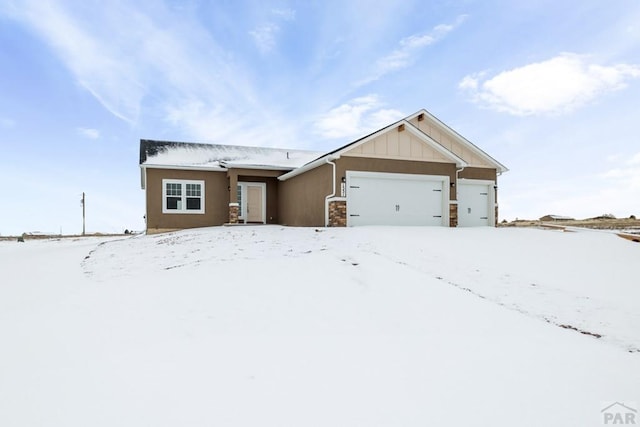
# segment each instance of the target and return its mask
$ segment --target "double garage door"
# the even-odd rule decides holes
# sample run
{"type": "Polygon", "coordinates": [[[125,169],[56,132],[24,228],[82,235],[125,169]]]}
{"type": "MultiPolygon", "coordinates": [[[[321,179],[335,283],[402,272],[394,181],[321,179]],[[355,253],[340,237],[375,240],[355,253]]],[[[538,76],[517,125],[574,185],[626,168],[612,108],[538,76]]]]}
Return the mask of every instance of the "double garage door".
{"type": "Polygon", "coordinates": [[[347,197],[347,226],[376,225],[409,225],[448,226],[449,220],[448,216],[449,180],[447,176],[437,176],[385,173],[360,172],[348,171],[346,187],[347,197]]]}
{"type": "MultiPolygon", "coordinates": [[[[449,226],[449,176],[440,176],[348,171],[346,175],[347,221],[347,226],[378,225],[441,226],[449,226]]],[[[458,209],[458,225],[462,227],[475,226],[493,226],[493,182],[486,181],[461,179],[458,183],[457,193],[458,209]]]]}

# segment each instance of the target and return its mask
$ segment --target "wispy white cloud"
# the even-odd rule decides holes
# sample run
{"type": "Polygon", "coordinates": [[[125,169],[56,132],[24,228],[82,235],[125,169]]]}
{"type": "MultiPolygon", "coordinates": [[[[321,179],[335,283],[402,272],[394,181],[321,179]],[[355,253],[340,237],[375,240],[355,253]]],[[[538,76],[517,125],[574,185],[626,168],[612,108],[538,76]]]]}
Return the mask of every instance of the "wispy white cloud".
{"type": "Polygon", "coordinates": [[[281,26],[276,21],[284,22],[295,20],[296,13],[295,10],[287,8],[288,9],[272,9],[271,14],[273,19],[256,27],[256,28],[248,32],[253,39],[258,49],[262,54],[266,54],[272,51],[276,47],[278,34],[281,32],[281,26]]]}
{"type": "MultiPolygon", "coordinates": [[[[243,117],[245,130],[250,134],[257,127],[264,132],[254,132],[257,138],[235,142],[261,145],[273,143],[260,119],[263,115],[262,108],[256,98],[248,71],[234,63],[232,55],[219,47],[209,32],[188,15],[176,16],[161,5],[153,9],[153,15],[137,8],[135,4],[114,3],[100,10],[72,5],[25,0],[20,5],[3,11],[9,16],[25,24],[50,45],[53,51],[70,71],[79,85],[88,91],[113,115],[131,124],[137,124],[143,107],[148,115],[159,116],[180,130],[181,138],[211,140],[221,132],[204,133],[213,128],[209,123],[218,123],[221,129],[229,129],[230,117],[243,117]],[[189,117],[185,112],[195,112],[189,117]],[[245,120],[254,116],[257,120],[245,120]]],[[[274,128],[280,128],[279,118],[273,118],[274,128]]]]}
{"type": "Polygon", "coordinates": [[[100,137],[100,131],[97,129],[91,128],[77,127],[76,130],[77,134],[86,138],[91,139],[99,139],[100,137]]]}
{"type": "Polygon", "coordinates": [[[218,142],[235,145],[291,147],[299,130],[299,123],[291,120],[282,120],[277,117],[269,116],[268,112],[256,110],[242,114],[232,110],[227,110],[224,106],[215,107],[197,98],[192,99],[166,106],[166,117],[171,124],[188,129],[190,135],[197,141],[218,142]]]}
{"type": "Polygon", "coordinates": [[[377,95],[369,95],[361,97],[355,98],[341,105],[318,117],[314,125],[315,131],[324,138],[333,138],[354,137],[362,135],[392,123],[405,116],[401,112],[393,109],[386,109],[377,95]]]}
{"type": "Polygon", "coordinates": [[[111,41],[97,37],[90,26],[82,18],[54,3],[44,2],[25,1],[9,10],[12,17],[27,24],[47,42],[74,75],[78,83],[98,99],[104,107],[117,117],[131,123],[136,122],[139,112],[139,102],[144,94],[144,86],[140,82],[138,74],[132,65],[132,61],[121,60],[117,38],[111,41]]]}
{"type": "Polygon", "coordinates": [[[628,160],[628,164],[631,165],[639,165],[640,167],[640,152],[638,152],[628,160]]]}
{"type": "Polygon", "coordinates": [[[277,24],[273,23],[269,23],[262,25],[251,31],[249,33],[253,39],[259,51],[264,54],[268,53],[274,49],[276,45],[276,38],[277,34],[280,30],[280,28],[277,24]]]}
{"type": "Polygon", "coordinates": [[[624,88],[629,80],[640,78],[640,65],[628,64],[602,65],[589,62],[589,57],[572,53],[564,53],[548,60],[530,64],[500,73],[488,79],[486,71],[466,76],[459,82],[459,88],[469,93],[473,100],[483,106],[499,111],[521,116],[546,113],[555,114],[569,112],[586,104],[606,93],[624,88]]]}
{"type": "Polygon", "coordinates": [[[379,79],[385,75],[390,73],[407,67],[413,64],[417,56],[422,49],[437,42],[442,39],[449,33],[461,25],[467,19],[467,15],[459,15],[453,24],[441,24],[436,26],[427,33],[420,33],[411,35],[400,40],[399,45],[396,49],[389,54],[377,60],[375,64],[373,73],[357,83],[358,87],[379,79]]]}
{"type": "Polygon", "coordinates": [[[295,20],[296,16],[296,11],[293,9],[289,8],[285,8],[283,9],[272,9],[272,11],[271,11],[273,15],[282,19],[286,21],[291,21],[295,20]]]}

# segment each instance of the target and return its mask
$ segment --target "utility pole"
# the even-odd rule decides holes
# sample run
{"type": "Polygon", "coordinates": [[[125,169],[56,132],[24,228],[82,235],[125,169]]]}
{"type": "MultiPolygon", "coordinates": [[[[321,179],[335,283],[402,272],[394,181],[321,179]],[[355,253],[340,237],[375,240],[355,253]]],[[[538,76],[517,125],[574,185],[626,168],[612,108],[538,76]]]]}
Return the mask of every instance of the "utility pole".
{"type": "Polygon", "coordinates": [[[82,216],[83,220],[82,233],[83,237],[85,234],[85,192],[82,193],[82,198],[81,202],[82,206],[82,216]]]}

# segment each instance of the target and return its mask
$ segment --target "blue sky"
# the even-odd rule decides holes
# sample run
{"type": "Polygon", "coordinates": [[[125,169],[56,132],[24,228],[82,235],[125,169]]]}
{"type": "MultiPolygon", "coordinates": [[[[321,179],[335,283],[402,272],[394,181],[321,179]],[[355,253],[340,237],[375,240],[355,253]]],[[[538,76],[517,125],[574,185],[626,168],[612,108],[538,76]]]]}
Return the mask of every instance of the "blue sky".
{"type": "Polygon", "coordinates": [[[499,179],[501,218],[535,218],[549,213],[585,217],[608,213],[623,217],[640,214],[640,7],[638,0],[589,1],[300,1],[1,1],[0,8],[0,177],[6,190],[0,211],[0,235],[36,231],[74,233],[82,230],[80,194],[87,193],[87,231],[143,230],[144,200],[139,178],[138,155],[140,138],[297,148],[327,151],[424,107],[511,169],[499,179]]]}

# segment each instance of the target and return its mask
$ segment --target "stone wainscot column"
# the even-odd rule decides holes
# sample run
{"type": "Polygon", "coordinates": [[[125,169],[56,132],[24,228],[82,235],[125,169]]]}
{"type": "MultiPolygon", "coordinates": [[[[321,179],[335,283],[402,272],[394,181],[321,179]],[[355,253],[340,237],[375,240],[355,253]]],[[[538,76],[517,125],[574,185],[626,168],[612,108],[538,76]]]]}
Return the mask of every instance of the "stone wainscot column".
{"type": "Polygon", "coordinates": [[[457,227],[458,225],[458,206],[457,202],[455,203],[450,203],[449,208],[449,226],[452,227],[457,227]]]}
{"type": "Polygon", "coordinates": [[[329,202],[329,227],[347,227],[346,199],[340,198],[339,199],[331,200],[329,202]]]}
{"type": "Polygon", "coordinates": [[[230,204],[229,202],[229,223],[232,224],[238,224],[239,210],[239,203],[235,202],[231,202],[230,204]]]}

